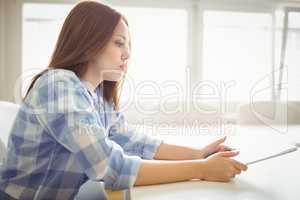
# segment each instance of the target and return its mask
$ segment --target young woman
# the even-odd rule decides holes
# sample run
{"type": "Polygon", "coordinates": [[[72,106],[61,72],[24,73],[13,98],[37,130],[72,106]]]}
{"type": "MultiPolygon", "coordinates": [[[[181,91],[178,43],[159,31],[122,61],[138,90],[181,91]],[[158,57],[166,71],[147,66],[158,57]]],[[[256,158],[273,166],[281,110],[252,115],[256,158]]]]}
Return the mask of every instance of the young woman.
{"type": "Polygon", "coordinates": [[[222,144],[225,138],[216,141],[201,149],[192,148],[167,144],[143,134],[138,134],[127,128],[124,117],[118,109],[118,95],[122,79],[127,67],[127,62],[130,56],[130,38],[127,21],[121,14],[109,7],[95,1],[85,1],[76,5],[69,14],[64,23],[48,68],[34,78],[15,121],[9,140],[7,156],[1,171],[0,188],[2,195],[12,199],[74,199],[81,185],[88,180],[104,181],[106,188],[122,189],[131,187],[135,185],[145,185],[184,181],[195,179],[226,182],[242,171],[248,169],[245,165],[230,158],[238,154],[222,144]]]}

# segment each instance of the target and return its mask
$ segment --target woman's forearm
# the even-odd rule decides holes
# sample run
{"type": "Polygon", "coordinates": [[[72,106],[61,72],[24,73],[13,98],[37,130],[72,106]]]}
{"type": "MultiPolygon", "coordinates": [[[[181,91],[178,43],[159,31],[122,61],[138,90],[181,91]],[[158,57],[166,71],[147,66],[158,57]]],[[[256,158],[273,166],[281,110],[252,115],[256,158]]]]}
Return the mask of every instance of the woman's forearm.
{"type": "Polygon", "coordinates": [[[181,161],[169,161],[149,160],[142,160],[139,172],[134,186],[145,185],[149,185],[167,183],[183,181],[187,181],[193,179],[201,179],[201,161],[197,160],[181,161]]]}
{"type": "Polygon", "coordinates": [[[154,159],[159,160],[185,160],[202,159],[203,157],[202,151],[199,149],[197,149],[189,147],[179,146],[171,144],[162,143],[158,148],[158,149],[154,157],[154,159]]]}
{"type": "Polygon", "coordinates": [[[143,185],[147,185],[167,183],[183,181],[187,181],[193,179],[198,179],[212,181],[218,181],[227,182],[229,181],[242,171],[246,171],[248,166],[235,160],[229,158],[236,156],[240,152],[234,151],[228,151],[226,152],[219,152],[205,159],[201,160],[195,160],[173,161],[149,160],[142,160],[140,168],[136,179],[135,186],[143,185]]]}

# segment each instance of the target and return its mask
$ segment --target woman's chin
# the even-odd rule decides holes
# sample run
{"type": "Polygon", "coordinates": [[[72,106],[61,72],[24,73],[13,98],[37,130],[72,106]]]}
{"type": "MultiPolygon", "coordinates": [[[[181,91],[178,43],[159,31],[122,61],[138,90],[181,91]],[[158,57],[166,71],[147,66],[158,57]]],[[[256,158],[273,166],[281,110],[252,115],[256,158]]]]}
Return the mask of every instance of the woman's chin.
{"type": "Polygon", "coordinates": [[[108,74],[104,76],[103,75],[103,80],[110,81],[115,81],[116,82],[122,80],[122,79],[124,75],[124,73],[112,73],[114,74],[109,74],[108,76],[108,74]]]}

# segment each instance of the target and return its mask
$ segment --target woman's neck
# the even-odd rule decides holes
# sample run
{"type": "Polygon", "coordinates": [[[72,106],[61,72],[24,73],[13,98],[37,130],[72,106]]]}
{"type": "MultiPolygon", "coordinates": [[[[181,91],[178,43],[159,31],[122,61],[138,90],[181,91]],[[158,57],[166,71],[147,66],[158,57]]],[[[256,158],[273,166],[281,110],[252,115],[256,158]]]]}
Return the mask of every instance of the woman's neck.
{"type": "Polygon", "coordinates": [[[103,80],[100,78],[99,77],[101,76],[97,76],[98,74],[89,70],[90,68],[89,66],[88,69],[85,74],[84,73],[81,77],[81,80],[86,81],[89,83],[90,83],[91,89],[94,91],[99,85],[100,84],[101,84],[103,80]]]}

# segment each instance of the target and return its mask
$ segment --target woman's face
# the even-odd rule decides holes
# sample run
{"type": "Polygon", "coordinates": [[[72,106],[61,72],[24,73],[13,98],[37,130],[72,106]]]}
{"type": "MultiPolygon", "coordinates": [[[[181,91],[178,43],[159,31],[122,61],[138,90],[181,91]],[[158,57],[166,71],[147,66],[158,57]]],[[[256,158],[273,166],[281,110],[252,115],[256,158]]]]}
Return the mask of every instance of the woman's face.
{"type": "Polygon", "coordinates": [[[95,67],[100,74],[102,80],[115,81],[119,81],[123,76],[127,68],[127,63],[130,55],[129,42],[129,33],[128,28],[126,24],[123,20],[120,20],[114,31],[112,36],[106,47],[104,49],[94,60],[92,65],[95,67]]]}

